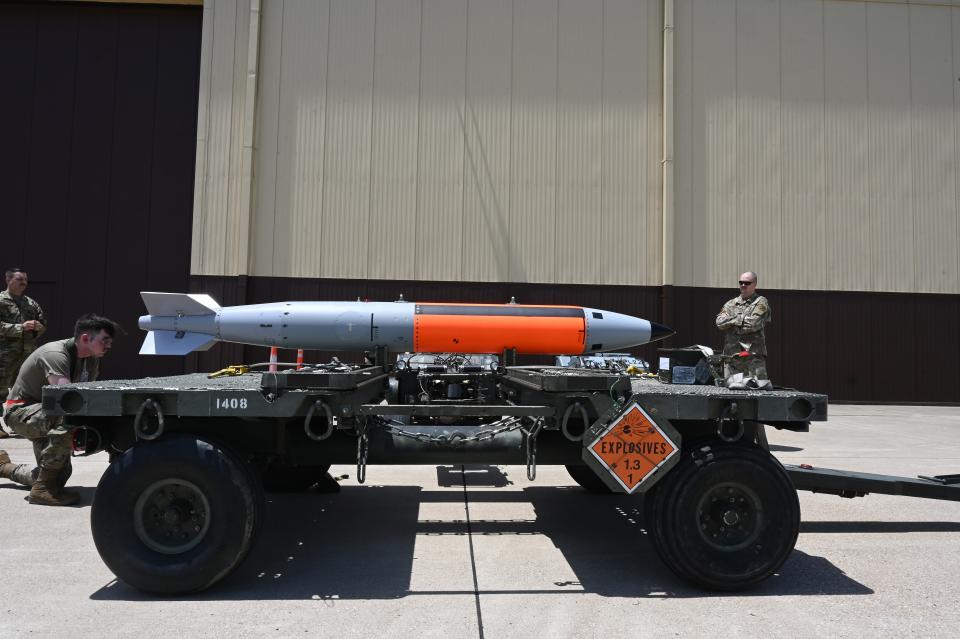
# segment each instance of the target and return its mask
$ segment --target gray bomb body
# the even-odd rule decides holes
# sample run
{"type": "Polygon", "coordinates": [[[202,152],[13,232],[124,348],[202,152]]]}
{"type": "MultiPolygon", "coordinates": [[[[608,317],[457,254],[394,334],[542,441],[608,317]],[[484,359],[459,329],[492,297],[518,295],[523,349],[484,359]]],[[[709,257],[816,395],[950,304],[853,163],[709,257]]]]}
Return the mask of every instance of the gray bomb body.
{"type": "Polygon", "coordinates": [[[498,339],[508,348],[515,348],[521,353],[547,353],[574,354],[627,348],[672,335],[670,329],[640,318],[591,308],[563,306],[437,304],[420,304],[408,302],[341,302],[319,301],[283,302],[227,307],[220,307],[209,295],[143,292],[142,296],[149,314],[139,317],[139,327],[149,332],[140,351],[144,354],[183,355],[196,350],[206,350],[217,341],[286,348],[356,351],[384,347],[395,352],[500,352],[498,339]],[[571,350],[570,319],[581,322],[580,350],[571,350]],[[486,321],[492,329],[478,336],[475,326],[483,326],[486,321]],[[556,340],[551,340],[549,330],[558,331],[556,340]]]}

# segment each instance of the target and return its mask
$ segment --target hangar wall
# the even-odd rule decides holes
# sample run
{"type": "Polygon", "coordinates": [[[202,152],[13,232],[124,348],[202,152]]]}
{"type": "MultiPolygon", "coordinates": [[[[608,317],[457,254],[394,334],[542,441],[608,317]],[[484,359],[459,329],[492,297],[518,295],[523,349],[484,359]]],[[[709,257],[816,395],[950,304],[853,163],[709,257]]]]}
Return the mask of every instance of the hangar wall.
{"type": "Polygon", "coordinates": [[[212,0],[205,3],[192,268],[194,274],[628,285],[726,286],[732,274],[750,267],[762,273],[765,287],[792,290],[960,293],[960,7],[957,0],[910,2],[827,0],[675,0],[674,232],[665,257],[674,269],[664,274],[661,212],[662,2],[543,0],[360,0],[212,0]]]}
{"type": "Polygon", "coordinates": [[[303,277],[378,278],[562,283],[653,284],[660,281],[660,1],[498,0],[359,0],[354,2],[277,0],[206,3],[192,273],[303,277]],[[251,116],[254,124],[252,166],[243,166],[251,116]],[[256,74],[255,103],[246,87],[251,73],[256,74]],[[253,172],[249,201],[243,189],[253,172]]]}
{"type": "Polygon", "coordinates": [[[676,219],[674,263],[678,286],[727,286],[732,274],[751,267],[761,273],[764,286],[782,289],[946,293],[959,293],[960,217],[960,12],[957,2],[864,2],[809,0],[676,0],[676,219]]]}

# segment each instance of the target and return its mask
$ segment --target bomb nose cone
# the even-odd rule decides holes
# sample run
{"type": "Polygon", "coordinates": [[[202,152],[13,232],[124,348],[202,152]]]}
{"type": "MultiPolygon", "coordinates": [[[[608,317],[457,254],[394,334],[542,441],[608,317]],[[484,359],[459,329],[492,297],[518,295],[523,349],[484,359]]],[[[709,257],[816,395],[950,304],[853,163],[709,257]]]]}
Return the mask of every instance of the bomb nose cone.
{"type": "Polygon", "coordinates": [[[650,322],[651,330],[651,334],[650,341],[652,342],[667,338],[675,334],[674,330],[663,325],[652,322],[650,322]]]}
{"type": "Polygon", "coordinates": [[[144,315],[139,317],[138,322],[138,327],[143,330],[151,330],[152,326],[152,319],[153,319],[151,315],[144,315]]]}

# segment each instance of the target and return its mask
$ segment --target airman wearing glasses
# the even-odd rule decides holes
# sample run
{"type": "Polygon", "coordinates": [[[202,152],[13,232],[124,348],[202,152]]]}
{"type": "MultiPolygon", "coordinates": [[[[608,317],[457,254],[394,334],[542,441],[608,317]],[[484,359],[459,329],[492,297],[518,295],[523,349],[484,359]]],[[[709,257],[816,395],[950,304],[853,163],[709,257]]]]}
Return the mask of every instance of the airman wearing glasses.
{"type": "Polygon", "coordinates": [[[767,380],[766,361],[765,325],[771,321],[771,308],[766,298],[756,293],[758,277],[755,272],[749,271],[740,275],[738,283],[740,295],[725,304],[716,319],[716,325],[724,334],[725,375],[728,377],[736,373],[743,373],[747,376],[767,380]]]}

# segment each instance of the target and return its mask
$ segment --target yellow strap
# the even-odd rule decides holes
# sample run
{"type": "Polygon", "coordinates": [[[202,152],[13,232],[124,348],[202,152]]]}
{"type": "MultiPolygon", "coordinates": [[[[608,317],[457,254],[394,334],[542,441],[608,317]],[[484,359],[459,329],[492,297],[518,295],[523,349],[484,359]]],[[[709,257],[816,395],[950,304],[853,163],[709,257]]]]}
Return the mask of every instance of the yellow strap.
{"type": "Polygon", "coordinates": [[[245,365],[232,365],[208,375],[208,378],[214,378],[226,376],[238,376],[249,372],[249,366],[245,365]]]}

